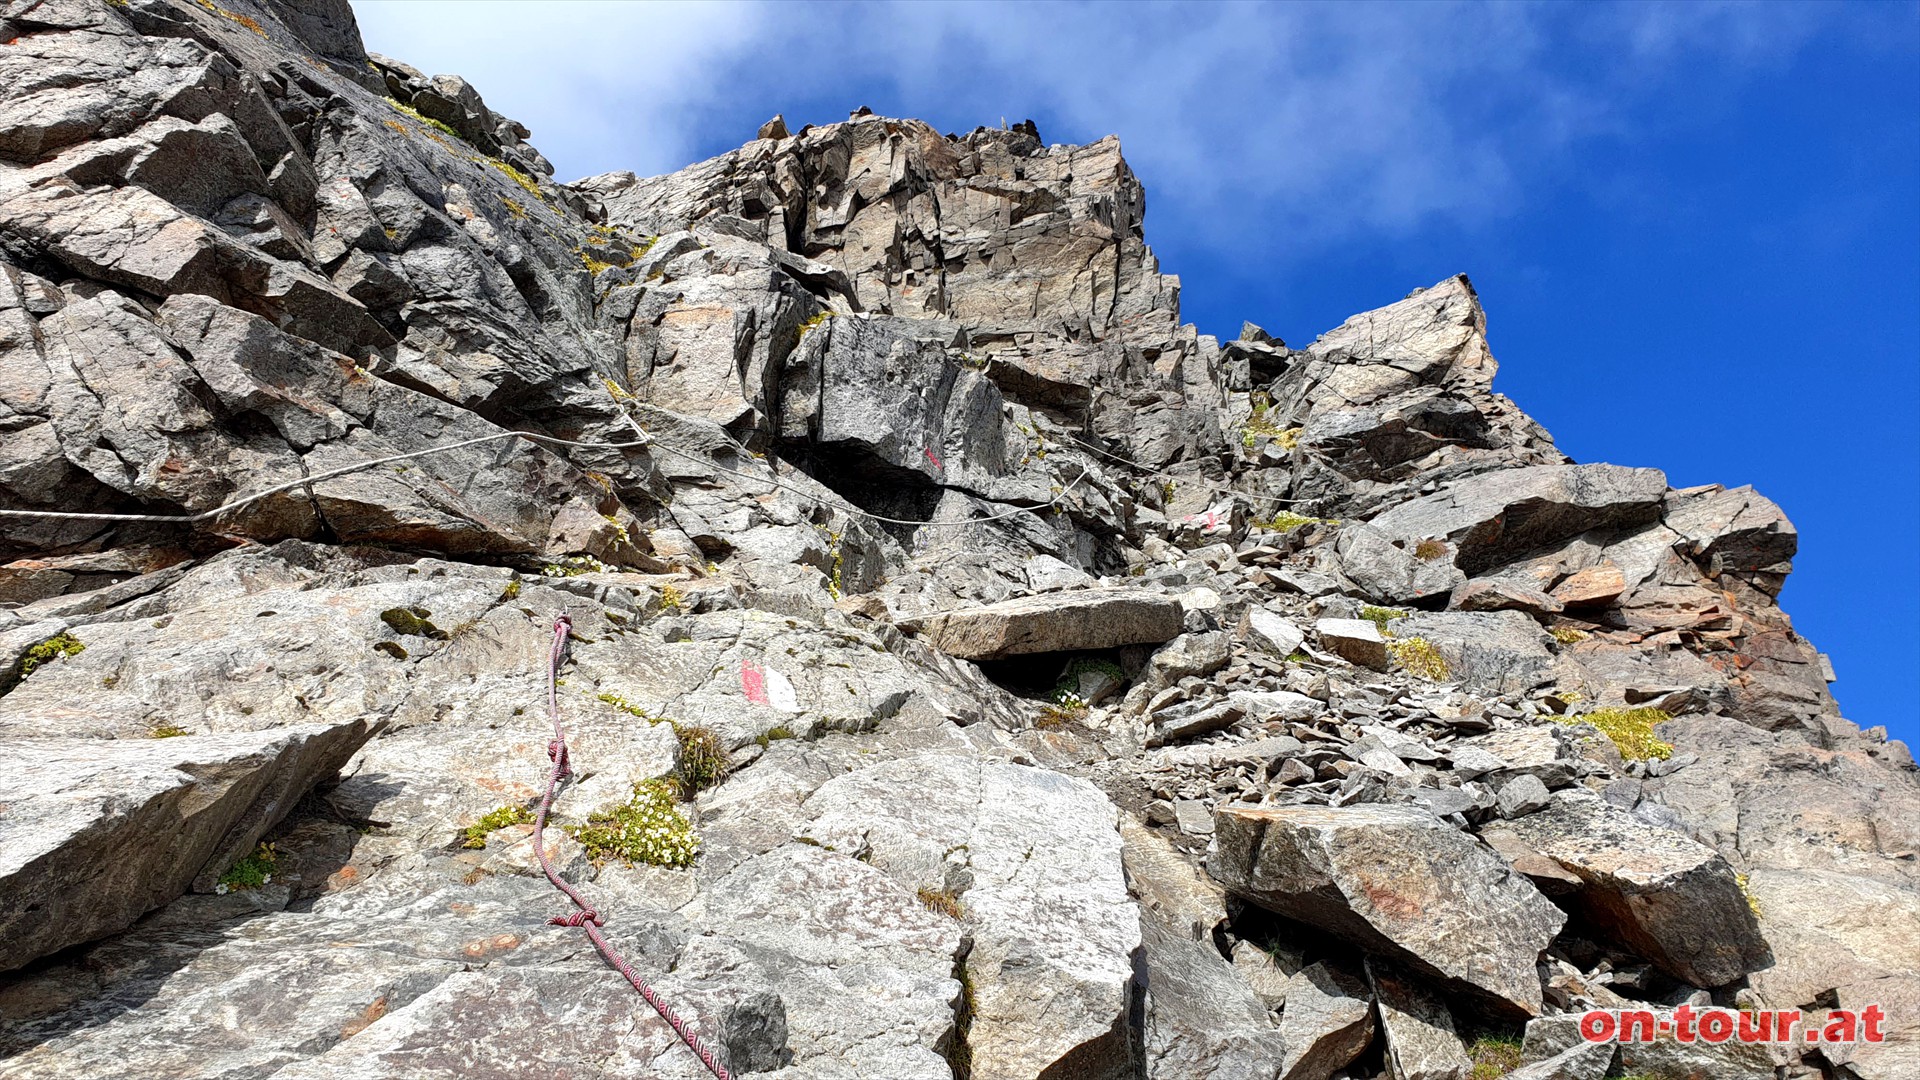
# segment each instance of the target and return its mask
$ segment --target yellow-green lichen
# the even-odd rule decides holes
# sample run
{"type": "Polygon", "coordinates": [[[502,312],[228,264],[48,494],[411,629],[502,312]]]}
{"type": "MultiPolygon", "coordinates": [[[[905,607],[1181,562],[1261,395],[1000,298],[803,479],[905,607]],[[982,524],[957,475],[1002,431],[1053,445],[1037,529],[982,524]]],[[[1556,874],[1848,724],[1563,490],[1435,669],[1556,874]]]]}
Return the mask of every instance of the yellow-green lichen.
{"type": "Polygon", "coordinates": [[[430,621],[431,611],[419,606],[389,608],[380,614],[380,618],[395,634],[421,636],[438,640],[446,640],[450,635],[430,621]]]}
{"type": "Polygon", "coordinates": [[[1672,719],[1665,711],[1649,707],[1636,708],[1606,708],[1572,716],[1554,718],[1561,723],[1588,723],[1597,728],[1613,742],[1626,760],[1670,759],[1674,746],[1659,739],[1654,732],[1654,726],[1672,719]]]}
{"type": "Polygon", "coordinates": [[[462,847],[468,849],[485,849],[489,834],[512,825],[530,823],[534,818],[533,812],[524,806],[514,805],[500,807],[484,815],[475,823],[463,831],[462,847]]]}
{"type": "Polygon", "coordinates": [[[28,649],[20,662],[19,673],[22,678],[31,674],[40,667],[57,659],[74,656],[85,650],[86,646],[72,633],[64,631],[28,649]]]}
{"type": "Polygon", "coordinates": [[[1444,681],[1452,676],[1449,667],[1437,648],[1424,638],[1414,637],[1390,642],[1388,647],[1394,659],[1402,669],[1418,677],[1431,681],[1444,681]]]}
{"type": "Polygon", "coordinates": [[[1385,636],[1388,632],[1387,625],[1390,621],[1406,617],[1409,613],[1405,610],[1368,605],[1361,608],[1360,618],[1374,623],[1385,636]]]}
{"type": "Polygon", "coordinates": [[[444,122],[425,116],[412,107],[393,98],[386,98],[390,106],[424,125],[450,136],[461,138],[458,132],[444,122]]]}

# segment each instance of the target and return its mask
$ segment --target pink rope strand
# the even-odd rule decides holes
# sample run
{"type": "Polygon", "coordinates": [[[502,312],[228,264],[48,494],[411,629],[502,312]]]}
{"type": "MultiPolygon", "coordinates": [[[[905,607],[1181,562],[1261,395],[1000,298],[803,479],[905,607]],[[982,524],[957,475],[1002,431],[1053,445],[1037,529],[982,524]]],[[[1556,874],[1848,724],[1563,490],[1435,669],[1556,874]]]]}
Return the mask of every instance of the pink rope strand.
{"type": "Polygon", "coordinates": [[[604,960],[627,980],[645,1001],[660,1015],[717,1080],[732,1080],[731,1074],[690,1027],[609,942],[601,932],[604,918],[577,889],[559,877],[551,862],[544,844],[544,828],[561,783],[572,775],[565,730],[561,720],[557,696],[557,676],[564,661],[572,626],[570,618],[565,613],[556,618],[547,674],[548,708],[554,736],[547,749],[553,766],[534,823],[532,839],[535,856],[548,880],[572,902],[578,910],[549,919],[549,924],[582,928],[604,960]]]}

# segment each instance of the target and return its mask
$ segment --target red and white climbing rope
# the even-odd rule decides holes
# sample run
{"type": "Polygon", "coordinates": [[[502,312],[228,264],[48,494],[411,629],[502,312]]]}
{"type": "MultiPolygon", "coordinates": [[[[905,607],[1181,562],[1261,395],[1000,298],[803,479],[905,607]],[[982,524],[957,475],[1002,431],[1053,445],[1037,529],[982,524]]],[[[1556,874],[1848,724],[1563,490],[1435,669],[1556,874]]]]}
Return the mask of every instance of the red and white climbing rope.
{"type": "Polygon", "coordinates": [[[544,843],[544,828],[561,783],[572,775],[567,740],[558,705],[557,690],[558,673],[564,661],[572,627],[570,618],[563,614],[555,619],[547,675],[548,708],[555,738],[547,745],[552,768],[534,823],[532,842],[537,861],[550,882],[567,897],[578,910],[549,920],[549,924],[582,928],[605,961],[624,977],[674,1031],[717,1080],[732,1080],[728,1070],[669,1004],[608,941],[601,930],[605,919],[577,889],[558,875],[551,862],[544,843]]]}

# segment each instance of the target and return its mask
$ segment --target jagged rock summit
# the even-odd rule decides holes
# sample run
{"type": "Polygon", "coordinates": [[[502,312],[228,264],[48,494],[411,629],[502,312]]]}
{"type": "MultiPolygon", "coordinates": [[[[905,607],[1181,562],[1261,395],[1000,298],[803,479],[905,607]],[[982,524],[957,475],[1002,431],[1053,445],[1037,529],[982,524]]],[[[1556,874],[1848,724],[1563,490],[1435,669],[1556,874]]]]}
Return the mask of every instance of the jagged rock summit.
{"type": "Polygon", "coordinates": [[[1144,198],[1115,141],[1049,147],[1031,124],[952,135],[860,108],[846,122],[791,130],[778,115],[738,150],[663,177],[614,173],[570,183],[468,82],[367,53],[341,0],[9,0],[0,19],[0,511],[0,560],[0,951],[0,1072],[10,1077],[701,1077],[705,1068],[584,942],[532,857],[529,819],[547,780],[546,661],[552,619],[570,617],[574,643],[558,689],[575,768],[545,836],[564,877],[591,896],[613,938],[737,1075],[796,1080],[1307,1080],[1486,1076],[1520,1044],[1518,1075],[1897,1079],[1920,1074],[1920,783],[1906,747],[1840,717],[1831,668],[1776,606],[1796,540],[1781,510],[1750,489],[1670,488],[1659,470],[1573,462],[1494,385],[1486,312],[1465,276],[1438,282],[1293,349],[1251,325],[1231,343],[1195,331],[1144,241],[1144,198]],[[1884,1041],[1584,1045],[1575,1022],[1587,1008],[1861,1010],[1887,1013],[1884,1041]]]}

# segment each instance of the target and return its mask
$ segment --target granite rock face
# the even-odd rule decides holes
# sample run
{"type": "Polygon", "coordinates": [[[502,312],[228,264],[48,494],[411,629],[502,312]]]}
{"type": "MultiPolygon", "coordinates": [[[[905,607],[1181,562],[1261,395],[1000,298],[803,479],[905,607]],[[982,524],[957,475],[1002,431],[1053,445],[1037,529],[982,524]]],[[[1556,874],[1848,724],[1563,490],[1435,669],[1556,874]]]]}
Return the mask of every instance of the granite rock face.
{"type": "Polygon", "coordinates": [[[1112,140],[1048,146],[1032,123],[954,134],[860,110],[843,123],[793,128],[777,116],[739,149],[659,178],[616,173],[560,184],[525,126],[490,109],[481,86],[366,52],[345,0],[23,0],[0,10],[0,607],[0,1072],[10,1077],[704,1076],[704,1068],[584,941],[534,859],[528,817],[549,777],[546,661],[557,616],[574,627],[556,691],[573,765],[544,837],[559,872],[604,913],[606,933],[737,1075],[794,1080],[1274,1080],[1462,1075],[1475,1033],[1527,1024],[1525,1076],[1670,1075],[1903,1079],[1916,1071],[1920,785],[1908,747],[1844,719],[1827,688],[1836,673],[1777,606],[1798,538],[1780,508],[1749,488],[1670,488],[1659,470],[1573,462],[1494,383],[1488,314],[1465,276],[1448,277],[1292,349],[1252,324],[1226,343],[1181,323],[1178,286],[1145,246],[1143,189],[1112,140]],[[1819,1047],[1583,1046],[1580,1011],[1703,1004],[1819,1012],[1884,1005],[1889,1037],[1819,1047]],[[680,798],[649,835],[698,838],[691,860],[584,844],[659,783],[680,798]]]}

